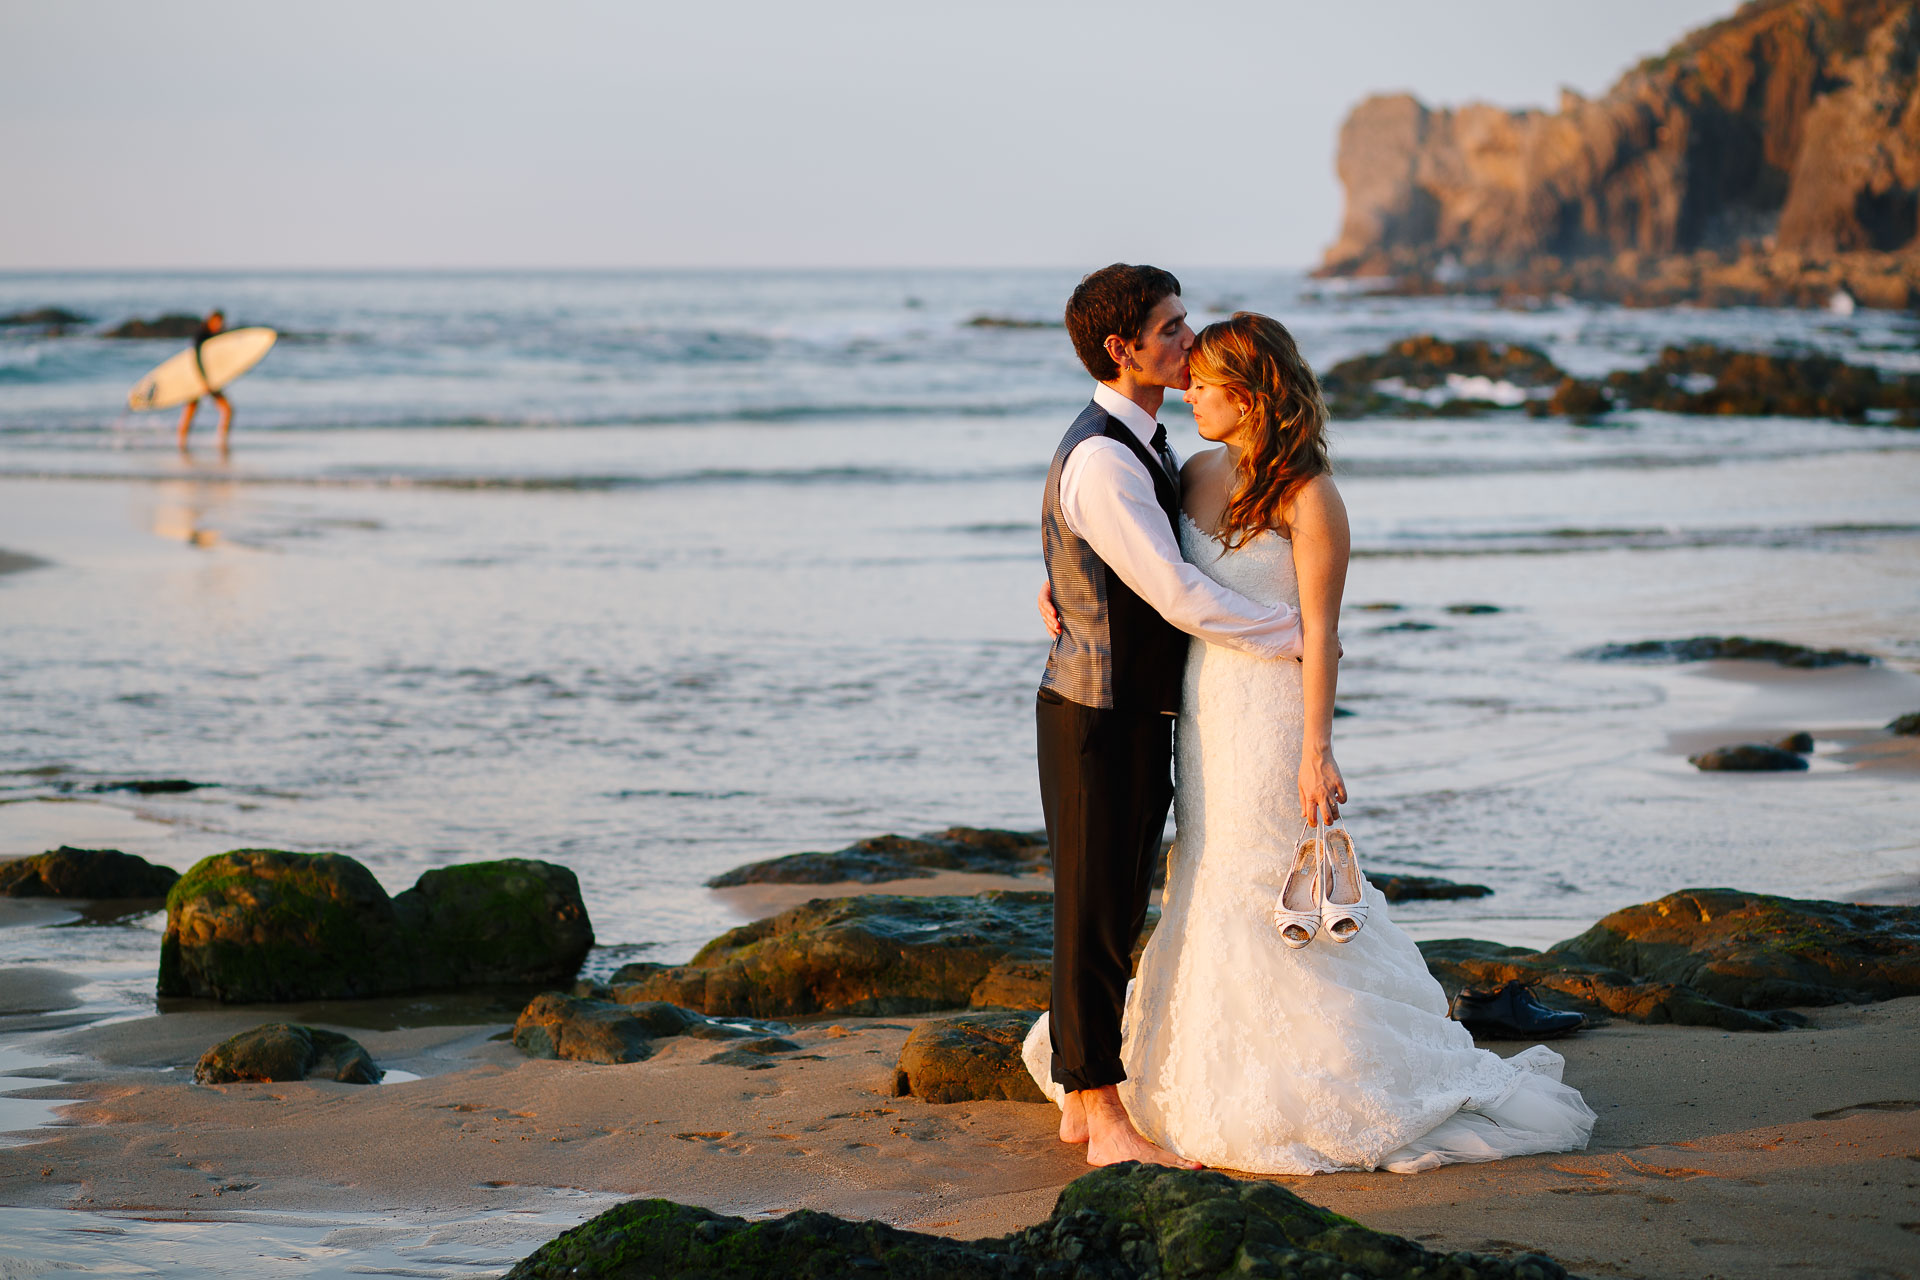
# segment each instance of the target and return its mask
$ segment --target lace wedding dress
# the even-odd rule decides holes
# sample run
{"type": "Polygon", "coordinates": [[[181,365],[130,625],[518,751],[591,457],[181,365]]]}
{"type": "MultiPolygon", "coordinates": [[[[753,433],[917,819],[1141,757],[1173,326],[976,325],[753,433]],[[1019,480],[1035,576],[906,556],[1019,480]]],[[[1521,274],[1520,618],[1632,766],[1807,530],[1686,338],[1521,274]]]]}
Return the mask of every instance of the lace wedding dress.
{"type": "MultiPolygon", "coordinates": [[[[1216,1167],[1277,1175],[1380,1168],[1408,1174],[1447,1164],[1585,1147],[1596,1118],[1576,1090],[1559,1082],[1564,1059],[1540,1045],[1507,1059],[1474,1047],[1470,1033],[1447,1016],[1447,1000],[1410,938],[1392,923],[1380,892],[1366,886],[1370,917],[1359,936],[1343,946],[1322,935],[1299,951],[1282,945],[1270,916],[1302,828],[1296,783],[1304,726],[1301,668],[1193,641],[1177,731],[1176,841],[1161,920],[1143,955],[1126,1007],[1122,1100],[1142,1133],[1174,1152],[1216,1167]]],[[[1256,601],[1299,603],[1289,541],[1264,532],[1231,552],[1183,517],[1180,536],[1185,556],[1210,576],[1256,601]]],[[[1043,1016],[1025,1041],[1023,1058],[1040,1087],[1058,1103],[1065,1095],[1050,1079],[1048,1019],[1043,1016]]]]}

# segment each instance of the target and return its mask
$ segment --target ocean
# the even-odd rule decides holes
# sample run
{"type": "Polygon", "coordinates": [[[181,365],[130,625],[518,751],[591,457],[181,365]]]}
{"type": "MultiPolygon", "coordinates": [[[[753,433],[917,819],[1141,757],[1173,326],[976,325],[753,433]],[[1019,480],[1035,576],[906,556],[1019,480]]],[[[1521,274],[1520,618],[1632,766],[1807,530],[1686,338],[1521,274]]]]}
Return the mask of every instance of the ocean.
{"type": "MultiPolygon", "coordinates": [[[[265,846],[350,853],[396,893],[434,865],[510,856],[552,859],[578,873],[598,937],[595,973],[635,957],[677,961],[741,918],[702,882],[741,861],[959,825],[1038,828],[1031,707],[1047,644],[1036,616],[1039,492],[1052,448],[1091,388],[1056,320],[1074,271],[0,274],[0,313],[57,304],[95,321],[66,337],[0,331],[0,549],[42,562],[0,578],[0,856],[71,843],[115,846],[181,868],[219,849],[265,846]],[[284,334],[264,363],[236,386],[232,457],[215,454],[208,410],[186,458],[173,449],[174,413],[128,414],[126,388],[183,343],[96,337],[125,318],[213,308],[284,334]],[[95,789],[160,777],[206,784],[174,795],[95,789]]],[[[1875,727],[1920,705],[1920,433],[1887,426],[1630,413],[1595,427],[1510,415],[1333,424],[1336,469],[1355,526],[1336,739],[1363,864],[1493,885],[1491,898],[1396,908],[1416,937],[1477,936],[1538,946],[1579,932],[1604,912],[1688,886],[1721,884],[1807,896],[1911,894],[1920,877],[1914,759],[1876,746],[1875,727]],[[1742,634],[1871,652],[1877,665],[1806,672],[1744,664],[1626,665],[1577,657],[1591,645],[1702,634],[1742,634]],[[1818,739],[1810,771],[1789,776],[1698,774],[1687,752],[1802,728],[1818,739]]],[[[1583,376],[1646,362],[1669,341],[1810,349],[1920,371],[1920,323],[1887,313],[1606,309],[1561,301],[1521,312],[1470,299],[1378,299],[1281,271],[1185,272],[1197,322],[1247,307],[1281,317],[1317,367],[1418,332],[1532,342],[1583,376]]],[[[88,974],[93,1010],[150,1011],[160,918],[0,930],[0,961],[88,974]]],[[[1162,413],[1182,454],[1202,447],[1181,404],[1162,413]]]]}

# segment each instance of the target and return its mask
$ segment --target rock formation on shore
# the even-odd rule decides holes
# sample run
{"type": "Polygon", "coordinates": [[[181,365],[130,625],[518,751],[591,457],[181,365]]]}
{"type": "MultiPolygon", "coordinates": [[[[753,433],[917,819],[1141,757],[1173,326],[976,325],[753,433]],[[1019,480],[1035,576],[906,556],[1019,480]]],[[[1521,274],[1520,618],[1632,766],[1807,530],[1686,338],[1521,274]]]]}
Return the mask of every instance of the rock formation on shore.
{"type": "Polygon", "coordinates": [[[378,1084],[384,1074],[360,1044],[344,1034],[296,1024],[272,1023],[237,1034],[209,1049],[197,1063],[194,1076],[196,1083],[279,1082],[318,1078],[353,1084],[378,1084]]]}
{"type": "Polygon", "coordinates": [[[171,888],[157,989],[161,996],[204,996],[230,1003],[364,997],[483,984],[531,984],[571,980],[594,941],[575,875],[564,867],[527,859],[461,864],[426,872],[412,888],[391,899],[366,867],[343,855],[251,849],[204,858],[171,888]]]}
{"type": "Polygon", "coordinates": [[[1347,196],[1343,226],[1323,260],[1322,275],[1399,277],[1410,291],[1487,291],[1536,296],[1564,293],[1642,305],[1694,300],[1712,304],[1823,305],[1840,289],[1864,305],[1901,309],[1920,300],[1920,13],[1910,0],[1756,0],[1629,71],[1599,100],[1564,91],[1559,111],[1510,110],[1484,103],[1436,110],[1405,94],[1371,97],[1351,111],[1340,132],[1337,168],[1347,196]]]}
{"type": "Polygon", "coordinates": [[[111,849],[82,849],[63,845],[58,849],[0,864],[0,896],[101,900],[156,900],[164,898],[180,876],[170,868],[153,864],[140,857],[111,849]]]}
{"type": "Polygon", "coordinates": [[[1123,1163],[1085,1175],[1063,1189],[1050,1219],[1008,1236],[963,1242],[808,1210],[752,1221],[662,1199],[628,1201],[561,1235],[509,1270],[506,1280],[760,1280],[764,1277],[890,1277],[894,1280],[1203,1280],[1210,1277],[1301,1277],[1361,1280],[1562,1280],[1568,1274],[1556,1261],[1534,1252],[1505,1258],[1467,1252],[1439,1254],[1311,1204],[1271,1181],[1238,1181],[1219,1174],[1123,1163]]]}

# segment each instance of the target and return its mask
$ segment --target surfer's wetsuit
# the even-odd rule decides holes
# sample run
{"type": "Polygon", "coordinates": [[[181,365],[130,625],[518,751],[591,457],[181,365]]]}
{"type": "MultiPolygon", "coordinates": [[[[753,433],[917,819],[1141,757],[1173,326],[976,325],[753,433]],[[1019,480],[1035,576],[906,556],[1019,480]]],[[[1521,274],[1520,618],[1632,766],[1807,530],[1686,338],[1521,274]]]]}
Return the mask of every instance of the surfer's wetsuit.
{"type": "Polygon", "coordinates": [[[195,335],[193,348],[196,367],[201,377],[203,386],[210,386],[210,381],[205,370],[201,350],[204,344],[219,331],[211,327],[207,321],[203,320],[195,335]]]}

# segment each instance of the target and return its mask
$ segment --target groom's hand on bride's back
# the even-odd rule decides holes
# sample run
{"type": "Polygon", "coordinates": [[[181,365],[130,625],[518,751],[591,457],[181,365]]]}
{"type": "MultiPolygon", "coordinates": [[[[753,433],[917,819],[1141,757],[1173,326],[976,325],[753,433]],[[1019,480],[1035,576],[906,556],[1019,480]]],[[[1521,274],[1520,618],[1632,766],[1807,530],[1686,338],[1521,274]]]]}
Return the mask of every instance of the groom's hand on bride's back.
{"type": "Polygon", "coordinates": [[[1054,605],[1050,581],[1043,584],[1039,590],[1036,603],[1043,624],[1051,636],[1058,637],[1062,631],[1058,612],[1054,605]]]}

